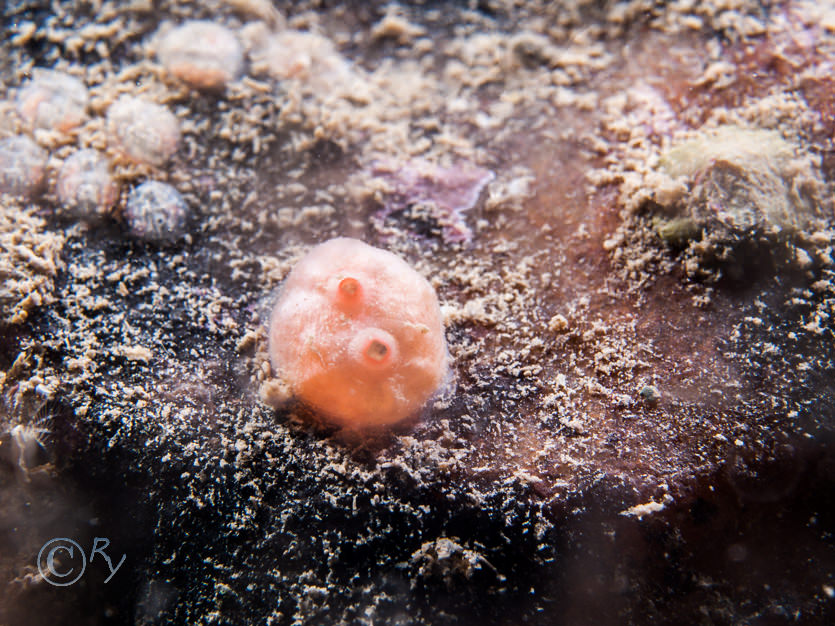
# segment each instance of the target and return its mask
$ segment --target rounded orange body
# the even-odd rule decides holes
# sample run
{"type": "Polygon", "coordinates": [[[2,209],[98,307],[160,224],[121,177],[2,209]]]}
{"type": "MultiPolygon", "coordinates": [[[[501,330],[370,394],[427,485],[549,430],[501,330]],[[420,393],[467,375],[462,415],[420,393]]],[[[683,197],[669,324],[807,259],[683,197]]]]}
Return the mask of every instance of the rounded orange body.
{"type": "Polygon", "coordinates": [[[428,281],[397,256],[354,239],[338,238],[318,245],[296,265],[283,286],[271,316],[269,334],[269,353],[272,365],[300,399],[334,422],[352,428],[389,425],[415,414],[441,385],[448,372],[448,357],[441,314],[436,294],[428,281]]]}

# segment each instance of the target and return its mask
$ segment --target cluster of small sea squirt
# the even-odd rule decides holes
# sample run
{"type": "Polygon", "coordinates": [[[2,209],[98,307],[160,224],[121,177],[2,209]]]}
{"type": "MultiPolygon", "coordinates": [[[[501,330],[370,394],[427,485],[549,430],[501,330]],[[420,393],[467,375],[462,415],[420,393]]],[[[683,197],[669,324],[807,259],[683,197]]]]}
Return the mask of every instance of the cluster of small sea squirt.
{"type": "MultiPolygon", "coordinates": [[[[179,121],[168,107],[141,95],[123,94],[106,110],[107,151],[82,144],[56,168],[54,191],[63,213],[88,222],[115,213],[123,189],[113,171],[114,160],[158,168],[164,167],[178,150],[181,134],[179,121]]],[[[23,132],[0,140],[0,192],[30,200],[45,192],[51,166],[49,149],[53,144],[52,140],[40,141],[43,132],[47,138],[56,133],[62,137],[60,144],[79,143],[79,128],[90,119],[90,93],[84,81],[68,72],[36,67],[26,82],[17,89],[13,107],[23,132]]],[[[156,54],[168,73],[197,90],[218,90],[239,77],[243,66],[243,48],[232,30],[210,22],[190,21],[161,35],[156,54]]],[[[145,180],[127,193],[122,216],[130,234],[137,239],[158,243],[177,241],[184,233],[189,211],[186,202],[173,186],[157,180],[145,180]]]]}

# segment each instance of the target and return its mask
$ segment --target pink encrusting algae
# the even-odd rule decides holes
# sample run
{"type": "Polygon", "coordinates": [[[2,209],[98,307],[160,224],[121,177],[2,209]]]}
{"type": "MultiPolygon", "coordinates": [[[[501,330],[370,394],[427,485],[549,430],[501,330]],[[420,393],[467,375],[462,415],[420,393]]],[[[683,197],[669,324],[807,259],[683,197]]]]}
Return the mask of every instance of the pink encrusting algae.
{"type": "Polygon", "coordinates": [[[446,167],[421,159],[415,159],[405,163],[391,162],[378,162],[373,165],[371,172],[373,176],[386,182],[389,188],[383,195],[383,209],[377,219],[382,221],[393,212],[405,209],[414,205],[426,204],[442,229],[442,236],[445,242],[469,242],[472,238],[472,232],[465,220],[465,213],[476,204],[482,191],[495,177],[492,171],[465,161],[446,167]]]}
{"type": "Polygon", "coordinates": [[[297,264],[286,280],[272,313],[269,332],[269,354],[274,370],[291,388],[298,398],[334,422],[350,429],[393,424],[415,414],[439,388],[447,376],[448,356],[438,299],[432,286],[400,257],[351,238],[337,238],[317,246],[297,264]]]}

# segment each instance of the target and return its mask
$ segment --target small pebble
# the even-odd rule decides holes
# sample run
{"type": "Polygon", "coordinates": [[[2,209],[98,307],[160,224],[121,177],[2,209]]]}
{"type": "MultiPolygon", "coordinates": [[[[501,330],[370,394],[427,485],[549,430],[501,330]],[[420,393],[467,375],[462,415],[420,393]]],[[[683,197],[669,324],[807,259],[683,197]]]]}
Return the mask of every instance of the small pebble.
{"type": "Polygon", "coordinates": [[[161,166],[176,152],[180,138],[179,122],[167,107],[134,96],[123,96],[108,109],[107,118],[109,135],[117,147],[129,158],[135,162],[161,166]]]}
{"type": "Polygon", "coordinates": [[[132,236],[145,241],[162,243],[176,241],[184,235],[188,208],[182,196],[170,185],[156,181],[146,181],[131,191],[127,200],[124,216],[132,236]]]}
{"type": "Polygon", "coordinates": [[[76,152],[65,161],[58,175],[56,190],[59,200],[66,210],[80,218],[91,218],[108,213],[119,198],[119,186],[112,176],[107,158],[95,149],[84,149],[76,152]]]}
{"type": "Polygon", "coordinates": [[[210,21],[189,21],[165,34],[161,39],[157,52],[157,56],[168,72],[194,87],[201,89],[221,89],[241,75],[243,67],[243,49],[234,32],[228,28],[210,21]]]}
{"type": "Polygon", "coordinates": [[[654,386],[650,385],[646,385],[640,389],[639,394],[643,400],[647,403],[652,405],[657,404],[661,397],[659,390],[654,386]]]}
{"type": "Polygon", "coordinates": [[[89,97],[87,88],[79,79],[60,71],[37,68],[33,71],[33,78],[21,87],[17,96],[17,110],[24,122],[32,128],[67,132],[80,125],[85,119],[89,97]]]}
{"type": "Polygon", "coordinates": [[[45,177],[45,170],[48,156],[47,152],[27,136],[17,135],[0,141],[0,192],[18,195],[27,196],[37,191],[41,186],[45,177]]]}

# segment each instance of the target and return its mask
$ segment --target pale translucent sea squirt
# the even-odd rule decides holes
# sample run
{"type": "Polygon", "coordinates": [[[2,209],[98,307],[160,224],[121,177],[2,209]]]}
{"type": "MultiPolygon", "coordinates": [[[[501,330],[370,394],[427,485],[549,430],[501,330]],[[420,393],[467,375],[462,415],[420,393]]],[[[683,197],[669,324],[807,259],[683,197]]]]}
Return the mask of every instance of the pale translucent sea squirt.
{"type": "Polygon", "coordinates": [[[157,56],[168,72],[194,87],[200,89],[219,89],[240,76],[243,68],[243,49],[234,32],[228,28],[210,21],[191,20],[173,29],[163,35],[158,45],[157,56]]]}
{"type": "Polygon", "coordinates": [[[188,215],[188,206],[180,194],[170,185],[156,181],[146,181],[131,191],[127,199],[124,217],[132,236],[148,242],[163,243],[175,241],[183,236],[188,215]]]}
{"type": "Polygon", "coordinates": [[[47,152],[31,139],[23,135],[17,135],[0,140],[0,192],[9,193],[15,195],[28,196],[37,191],[43,184],[48,156],[47,152]]]}
{"type": "Polygon", "coordinates": [[[56,185],[57,195],[65,210],[81,218],[91,218],[108,213],[119,198],[119,186],[111,174],[108,159],[96,149],[84,149],[76,152],[65,161],[59,172],[56,185]]]}
{"type": "Polygon", "coordinates": [[[107,113],[108,130],[111,140],[124,155],[133,161],[157,166],[161,166],[176,152],[180,138],[179,122],[167,107],[141,98],[124,95],[111,105],[107,113]]]}
{"type": "Polygon", "coordinates": [[[75,77],[60,71],[37,68],[33,72],[33,78],[22,86],[18,92],[16,102],[18,112],[23,120],[33,129],[40,129],[67,132],[78,126],[84,121],[89,98],[88,91],[83,82],[75,77]]]}

